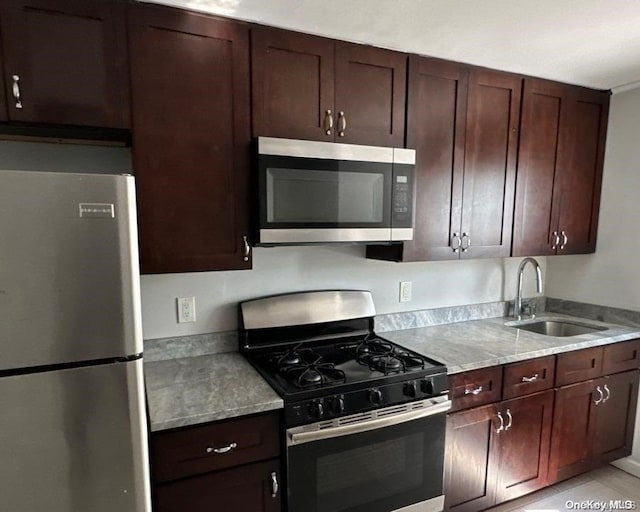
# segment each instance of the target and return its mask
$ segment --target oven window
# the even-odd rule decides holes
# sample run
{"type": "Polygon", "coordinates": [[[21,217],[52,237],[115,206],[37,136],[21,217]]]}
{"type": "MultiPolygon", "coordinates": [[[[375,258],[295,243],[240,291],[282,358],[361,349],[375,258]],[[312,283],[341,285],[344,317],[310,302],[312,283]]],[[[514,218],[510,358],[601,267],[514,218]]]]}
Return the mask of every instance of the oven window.
{"type": "Polygon", "coordinates": [[[381,428],[288,446],[287,453],[289,512],[387,512],[442,495],[442,486],[446,414],[439,414],[381,428]]]}
{"type": "Polygon", "coordinates": [[[358,172],[280,168],[268,167],[266,171],[267,223],[298,223],[302,224],[331,223],[383,223],[384,212],[385,175],[378,172],[358,172]]]}
{"type": "Polygon", "coordinates": [[[365,502],[376,501],[413,489],[421,484],[423,476],[424,452],[422,433],[402,439],[396,439],[352,449],[318,458],[316,462],[318,512],[335,512],[352,508],[365,502]]]}

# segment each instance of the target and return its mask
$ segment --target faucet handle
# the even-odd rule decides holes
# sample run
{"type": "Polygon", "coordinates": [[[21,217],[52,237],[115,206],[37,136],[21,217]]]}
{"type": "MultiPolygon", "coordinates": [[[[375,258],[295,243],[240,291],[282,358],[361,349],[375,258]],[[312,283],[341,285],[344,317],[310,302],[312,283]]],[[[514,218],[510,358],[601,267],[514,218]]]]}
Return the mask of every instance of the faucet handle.
{"type": "Polygon", "coordinates": [[[531,319],[535,318],[536,314],[536,308],[537,310],[535,299],[532,299],[526,303],[523,303],[522,309],[522,313],[526,315],[530,316],[531,319]]]}

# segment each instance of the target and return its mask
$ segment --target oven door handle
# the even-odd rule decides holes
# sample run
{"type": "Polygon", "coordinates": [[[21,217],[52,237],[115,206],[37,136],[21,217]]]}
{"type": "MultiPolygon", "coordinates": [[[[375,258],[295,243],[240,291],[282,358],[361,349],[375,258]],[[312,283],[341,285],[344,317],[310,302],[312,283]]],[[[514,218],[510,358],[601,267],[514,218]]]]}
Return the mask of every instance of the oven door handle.
{"type": "Polygon", "coordinates": [[[296,433],[288,433],[288,446],[296,445],[359,433],[373,430],[395,425],[419,419],[438,414],[445,413],[451,408],[451,400],[447,399],[426,408],[396,414],[352,424],[333,427],[321,430],[296,433]]]}

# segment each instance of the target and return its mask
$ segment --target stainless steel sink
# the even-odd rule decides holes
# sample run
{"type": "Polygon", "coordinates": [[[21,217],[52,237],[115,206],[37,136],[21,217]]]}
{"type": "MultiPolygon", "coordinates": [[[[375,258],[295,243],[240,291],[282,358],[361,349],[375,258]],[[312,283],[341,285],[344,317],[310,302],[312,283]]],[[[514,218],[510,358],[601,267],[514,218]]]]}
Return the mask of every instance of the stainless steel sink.
{"type": "Polygon", "coordinates": [[[515,328],[549,336],[566,337],[607,330],[605,327],[591,325],[587,325],[561,321],[548,321],[539,321],[525,324],[515,325],[510,325],[515,328]]]}

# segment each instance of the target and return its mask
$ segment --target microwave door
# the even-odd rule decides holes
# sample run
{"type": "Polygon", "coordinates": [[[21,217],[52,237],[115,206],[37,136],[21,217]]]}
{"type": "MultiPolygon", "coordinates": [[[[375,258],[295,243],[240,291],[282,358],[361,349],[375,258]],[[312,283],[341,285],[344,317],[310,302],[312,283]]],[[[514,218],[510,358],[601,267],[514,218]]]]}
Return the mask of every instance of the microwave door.
{"type": "Polygon", "coordinates": [[[260,176],[261,187],[260,194],[261,209],[259,238],[261,244],[286,244],[377,241],[388,242],[391,238],[391,202],[393,167],[392,163],[362,162],[275,156],[261,157],[260,176]]]}

